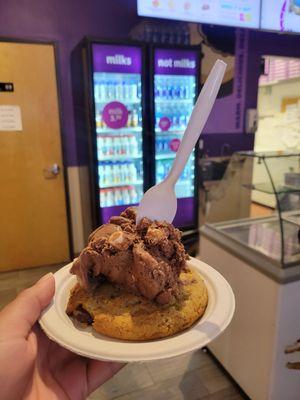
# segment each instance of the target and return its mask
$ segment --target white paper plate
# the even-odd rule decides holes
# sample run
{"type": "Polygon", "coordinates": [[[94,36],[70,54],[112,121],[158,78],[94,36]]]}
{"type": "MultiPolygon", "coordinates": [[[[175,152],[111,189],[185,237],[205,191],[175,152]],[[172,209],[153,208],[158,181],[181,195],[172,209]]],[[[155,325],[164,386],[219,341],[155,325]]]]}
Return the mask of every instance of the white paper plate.
{"type": "Polygon", "coordinates": [[[141,342],[135,342],[113,339],[97,333],[90,327],[86,328],[76,327],[72,321],[65,312],[70,290],[76,282],[76,277],[69,273],[70,263],[54,274],[56,282],[56,290],[54,298],[39,320],[40,325],[49,338],[73,352],[93,359],[130,362],[144,361],[162,359],[173,357],[204,347],[224,331],[232,319],[235,307],[234,295],[230,286],[223,276],[211,267],[196,259],[192,258],[188,263],[190,267],[199,272],[204,280],[208,290],[209,299],[207,308],[202,318],[190,328],[181,333],[168,338],[141,342]]]}

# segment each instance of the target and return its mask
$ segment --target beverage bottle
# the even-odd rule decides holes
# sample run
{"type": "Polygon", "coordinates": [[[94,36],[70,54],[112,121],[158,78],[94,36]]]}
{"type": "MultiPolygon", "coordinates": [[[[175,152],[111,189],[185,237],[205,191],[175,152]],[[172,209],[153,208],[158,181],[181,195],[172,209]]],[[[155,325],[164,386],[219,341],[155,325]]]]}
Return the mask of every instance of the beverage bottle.
{"type": "Polygon", "coordinates": [[[116,98],[116,83],[113,81],[109,83],[108,88],[108,96],[109,100],[112,100],[116,98]]]}
{"type": "Polygon", "coordinates": [[[102,147],[102,152],[103,156],[107,156],[108,155],[107,142],[107,137],[105,136],[103,136],[102,147]]]}
{"type": "Polygon", "coordinates": [[[116,184],[120,183],[120,179],[119,168],[118,163],[113,163],[112,169],[113,173],[113,182],[116,184]]]}
{"type": "Polygon", "coordinates": [[[130,89],[130,93],[129,95],[130,99],[135,100],[138,98],[138,90],[137,83],[133,80],[132,80],[129,85],[130,89]]]}
{"type": "Polygon", "coordinates": [[[115,203],[113,189],[108,189],[106,192],[106,206],[109,207],[114,205],[115,203]]]}
{"type": "Polygon", "coordinates": [[[130,155],[130,145],[129,136],[124,136],[123,139],[123,145],[124,155],[130,155]]]}
{"type": "Polygon", "coordinates": [[[100,207],[106,207],[106,191],[107,190],[104,189],[100,190],[100,207]]]}
{"type": "Polygon", "coordinates": [[[100,183],[100,187],[102,187],[103,183],[104,175],[104,165],[102,164],[100,164],[98,168],[99,179],[100,183]]]}
{"type": "Polygon", "coordinates": [[[128,115],[127,126],[127,127],[131,127],[132,125],[132,111],[129,111],[128,115]]]}
{"type": "Polygon", "coordinates": [[[138,126],[141,127],[142,127],[143,120],[142,119],[142,108],[143,107],[139,106],[138,111],[138,126]]]}
{"type": "Polygon", "coordinates": [[[99,94],[99,84],[96,82],[95,81],[94,88],[94,98],[96,103],[100,101],[99,94]]]}
{"type": "Polygon", "coordinates": [[[127,205],[131,203],[131,201],[129,193],[128,187],[124,187],[122,192],[123,196],[122,195],[123,199],[123,204],[127,205]]]}
{"type": "Polygon", "coordinates": [[[115,153],[113,154],[117,155],[121,155],[122,154],[121,151],[121,137],[119,136],[115,136],[114,139],[114,143],[115,145],[114,150],[115,148],[115,153]]]}
{"type": "Polygon", "coordinates": [[[103,138],[102,136],[98,136],[97,139],[97,146],[98,160],[103,154],[103,138]]]}
{"type": "Polygon", "coordinates": [[[129,82],[125,80],[123,82],[123,96],[124,100],[126,100],[130,99],[130,82],[129,82]]]}
{"type": "Polygon", "coordinates": [[[98,91],[99,97],[99,101],[105,101],[106,97],[106,86],[104,82],[102,81],[100,81],[98,91]]]}
{"type": "Polygon", "coordinates": [[[140,99],[142,96],[142,86],[141,81],[139,78],[137,85],[137,97],[140,99]]]}
{"type": "Polygon", "coordinates": [[[122,182],[127,183],[129,182],[129,177],[128,162],[124,162],[122,168],[123,174],[123,178],[124,178],[122,182]]]}
{"type": "Polygon", "coordinates": [[[134,156],[135,158],[138,154],[138,145],[136,137],[133,135],[131,136],[130,137],[130,155],[134,156]]]}
{"type": "Polygon", "coordinates": [[[179,98],[181,99],[185,99],[185,88],[183,80],[183,78],[180,79],[179,88],[179,98]]]}
{"type": "Polygon", "coordinates": [[[160,99],[162,94],[162,90],[160,82],[158,79],[159,78],[156,78],[155,89],[155,97],[156,99],[160,99]]]}
{"type": "Polygon", "coordinates": [[[116,99],[118,100],[122,100],[123,98],[123,86],[121,81],[118,81],[116,84],[115,88],[116,92],[116,99]]]}
{"type": "Polygon", "coordinates": [[[162,82],[161,93],[161,97],[162,99],[166,99],[167,97],[167,90],[166,83],[164,82],[162,82]]]}
{"type": "Polygon", "coordinates": [[[123,203],[123,201],[121,191],[120,189],[115,189],[114,194],[114,198],[115,202],[114,200],[115,205],[122,205],[123,203]]]}
{"type": "Polygon", "coordinates": [[[132,127],[137,127],[138,125],[138,114],[136,109],[135,108],[132,110],[132,114],[131,123],[132,127]]]}
{"type": "Polygon", "coordinates": [[[111,172],[109,163],[105,163],[103,169],[103,175],[102,186],[107,186],[109,184],[111,177],[111,172]]]}
{"type": "Polygon", "coordinates": [[[180,129],[184,129],[186,125],[186,114],[184,109],[182,109],[181,112],[179,119],[179,121],[180,129]]]}
{"type": "Polygon", "coordinates": [[[107,151],[107,155],[114,155],[114,148],[113,137],[109,136],[107,136],[106,139],[107,151]]]}
{"type": "Polygon", "coordinates": [[[185,78],[184,81],[185,79],[185,91],[186,99],[188,99],[192,98],[192,94],[190,88],[191,90],[190,86],[190,82],[189,78],[185,78]]]}
{"type": "Polygon", "coordinates": [[[125,154],[124,141],[124,136],[120,136],[119,138],[120,146],[120,153],[119,153],[121,156],[125,154]]]}
{"type": "Polygon", "coordinates": [[[131,186],[129,190],[130,203],[132,204],[136,204],[138,202],[137,193],[135,187],[131,186]]]}
{"type": "Polygon", "coordinates": [[[128,173],[129,181],[131,182],[135,182],[137,179],[137,171],[135,166],[134,163],[129,163],[128,168],[128,173]]]}

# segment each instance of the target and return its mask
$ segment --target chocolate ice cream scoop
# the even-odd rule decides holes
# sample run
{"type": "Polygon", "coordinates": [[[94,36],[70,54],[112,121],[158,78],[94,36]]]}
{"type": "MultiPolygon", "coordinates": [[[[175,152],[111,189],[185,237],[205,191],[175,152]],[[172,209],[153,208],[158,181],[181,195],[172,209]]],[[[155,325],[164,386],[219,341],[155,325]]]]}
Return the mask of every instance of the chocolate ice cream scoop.
{"type": "Polygon", "coordinates": [[[152,221],[145,217],[136,226],[136,212],[134,208],[128,208],[118,216],[112,217],[108,223],[101,226],[90,235],[88,245],[74,262],[70,272],[76,275],[81,286],[88,290],[99,284],[105,279],[132,293],[138,294],[162,304],[170,303],[176,299],[179,289],[179,276],[184,267],[188,257],[182,244],[180,231],[170,224],[166,222],[152,221]]]}

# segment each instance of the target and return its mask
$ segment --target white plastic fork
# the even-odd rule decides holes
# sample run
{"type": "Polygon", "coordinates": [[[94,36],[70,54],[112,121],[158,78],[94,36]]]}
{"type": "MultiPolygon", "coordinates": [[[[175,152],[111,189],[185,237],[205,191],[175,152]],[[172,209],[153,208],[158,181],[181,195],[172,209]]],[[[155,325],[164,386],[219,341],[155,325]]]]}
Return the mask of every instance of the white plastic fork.
{"type": "Polygon", "coordinates": [[[200,93],[193,110],[185,132],[170,171],[166,178],[160,183],[150,188],[144,195],[139,205],[137,212],[137,224],[143,217],[147,217],[152,220],[158,220],[165,221],[172,223],[177,211],[177,200],[174,189],[175,185],[181,174],[210,114],[220,88],[227,64],[220,60],[217,60],[210,73],[200,93]]]}

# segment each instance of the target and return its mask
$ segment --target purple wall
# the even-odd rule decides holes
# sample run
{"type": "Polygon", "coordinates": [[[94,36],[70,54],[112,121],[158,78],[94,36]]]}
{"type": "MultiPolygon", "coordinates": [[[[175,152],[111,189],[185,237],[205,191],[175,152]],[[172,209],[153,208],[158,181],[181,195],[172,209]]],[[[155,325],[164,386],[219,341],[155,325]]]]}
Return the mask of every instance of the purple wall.
{"type": "Polygon", "coordinates": [[[60,72],[58,78],[61,88],[62,109],[64,142],[66,150],[66,161],[67,166],[77,165],[77,158],[73,110],[70,65],[70,54],[75,45],[86,35],[91,35],[99,37],[118,38],[126,38],[130,29],[140,20],[136,14],[136,0],[117,0],[109,1],[87,0],[10,0],[1,4],[0,9],[0,36],[4,37],[33,40],[58,41],[58,60],[60,72]]]}
{"type": "MultiPolygon", "coordinates": [[[[70,55],[71,51],[84,35],[113,38],[126,38],[131,28],[140,20],[136,13],[136,0],[116,0],[110,1],[88,0],[26,0],[8,0],[0,10],[0,36],[23,39],[54,41],[58,41],[58,59],[60,72],[58,78],[61,90],[64,141],[66,150],[66,164],[70,166],[78,164],[75,135],[70,68],[70,55]]],[[[247,108],[256,107],[258,82],[260,71],[260,55],[278,55],[300,57],[300,35],[285,35],[247,30],[237,29],[236,52],[236,73],[234,85],[234,93],[230,96],[218,100],[204,130],[204,148],[210,149],[210,155],[218,155],[223,143],[230,143],[232,149],[245,149],[253,143],[253,138],[244,134],[244,115],[247,108]],[[222,142],[222,134],[226,134],[222,142]]]]}

